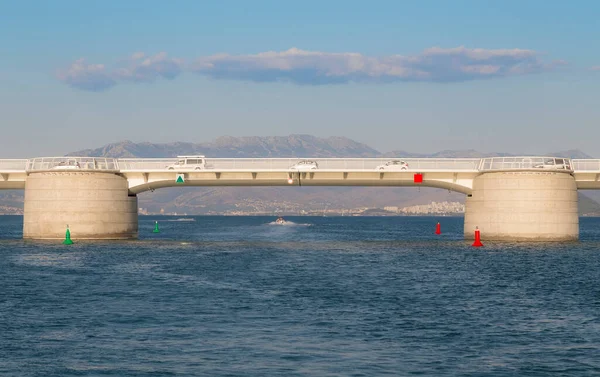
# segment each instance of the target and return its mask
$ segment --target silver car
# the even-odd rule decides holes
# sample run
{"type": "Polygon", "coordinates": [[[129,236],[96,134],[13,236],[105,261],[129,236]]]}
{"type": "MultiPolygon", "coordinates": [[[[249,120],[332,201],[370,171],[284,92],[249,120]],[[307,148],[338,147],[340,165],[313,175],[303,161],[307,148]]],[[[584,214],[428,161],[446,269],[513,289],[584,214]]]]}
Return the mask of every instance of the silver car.
{"type": "Polygon", "coordinates": [[[405,161],[401,160],[391,160],[383,164],[376,167],[377,170],[384,170],[395,171],[408,170],[409,166],[405,161]]]}
{"type": "Polygon", "coordinates": [[[291,170],[304,171],[309,171],[318,169],[318,165],[316,161],[308,160],[302,160],[290,167],[291,170]]]}

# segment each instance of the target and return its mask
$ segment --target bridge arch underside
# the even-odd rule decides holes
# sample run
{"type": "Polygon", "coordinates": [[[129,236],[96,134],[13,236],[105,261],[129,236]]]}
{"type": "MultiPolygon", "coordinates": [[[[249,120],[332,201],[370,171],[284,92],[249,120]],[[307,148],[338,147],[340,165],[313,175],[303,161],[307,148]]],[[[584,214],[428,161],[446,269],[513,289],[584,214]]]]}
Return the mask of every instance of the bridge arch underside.
{"type": "Polygon", "coordinates": [[[7,189],[5,190],[20,189],[25,189],[26,172],[2,172],[0,175],[0,190],[7,189]]]}
{"type": "Polygon", "coordinates": [[[187,187],[192,186],[285,186],[289,187],[308,186],[328,186],[417,187],[421,186],[439,188],[470,195],[472,182],[477,173],[422,173],[423,179],[421,183],[415,183],[414,172],[286,172],[221,172],[151,173],[124,173],[129,182],[129,193],[135,195],[147,191],[163,188],[179,186],[187,187]],[[183,174],[183,183],[177,183],[178,174],[183,174]]]}

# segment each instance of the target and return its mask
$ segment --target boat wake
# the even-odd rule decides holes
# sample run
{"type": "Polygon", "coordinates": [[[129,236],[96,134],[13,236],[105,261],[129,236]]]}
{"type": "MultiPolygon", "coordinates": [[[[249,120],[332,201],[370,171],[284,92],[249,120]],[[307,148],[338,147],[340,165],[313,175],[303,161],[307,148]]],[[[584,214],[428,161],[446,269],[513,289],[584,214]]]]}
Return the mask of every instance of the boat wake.
{"type": "Polygon", "coordinates": [[[290,221],[286,221],[288,220],[281,222],[275,221],[267,223],[267,225],[280,226],[309,226],[312,224],[304,223],[297,223],[290,221]]]}
{"type": "Polygon", "coordinates": [[[171,219],[165,221],[178,222],[190,222],[197,221],[193,218],[180,218],[176,219],[171,219]]]}

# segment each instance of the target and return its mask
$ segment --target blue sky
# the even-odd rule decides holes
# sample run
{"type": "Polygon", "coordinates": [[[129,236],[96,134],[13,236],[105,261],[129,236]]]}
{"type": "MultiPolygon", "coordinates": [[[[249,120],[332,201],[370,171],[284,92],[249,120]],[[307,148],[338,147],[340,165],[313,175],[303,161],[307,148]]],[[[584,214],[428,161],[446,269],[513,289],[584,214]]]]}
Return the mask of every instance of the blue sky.
{"type": "Polygon", "coordinates": [[[160,142],[181,141],[204,142],[223,135],[239,136],[305,134],[320,136],[347,136],[383,151],[433,152],[445,149],[466,149],[541,154],[575,147],[599,158],[600,80],[600,29],[597,25],[600,3],[593,1],[330,1],[285,2],[281,1],[0,1],[0,158],[57,155],[121,140],[160,142]]]}

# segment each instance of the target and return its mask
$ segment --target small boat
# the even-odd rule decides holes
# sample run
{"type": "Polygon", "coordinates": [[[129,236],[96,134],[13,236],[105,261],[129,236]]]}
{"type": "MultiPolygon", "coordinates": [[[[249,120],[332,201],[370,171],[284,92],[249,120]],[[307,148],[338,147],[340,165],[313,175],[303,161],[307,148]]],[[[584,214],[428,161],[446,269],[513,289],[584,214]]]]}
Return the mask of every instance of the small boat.
{"type": "Polygon", "coordinates": [[[283,217],[278,217],[275,222],[277,224],[278,224],[282,225],[286,223],[286,220],[283,219],[283,217]]]}

